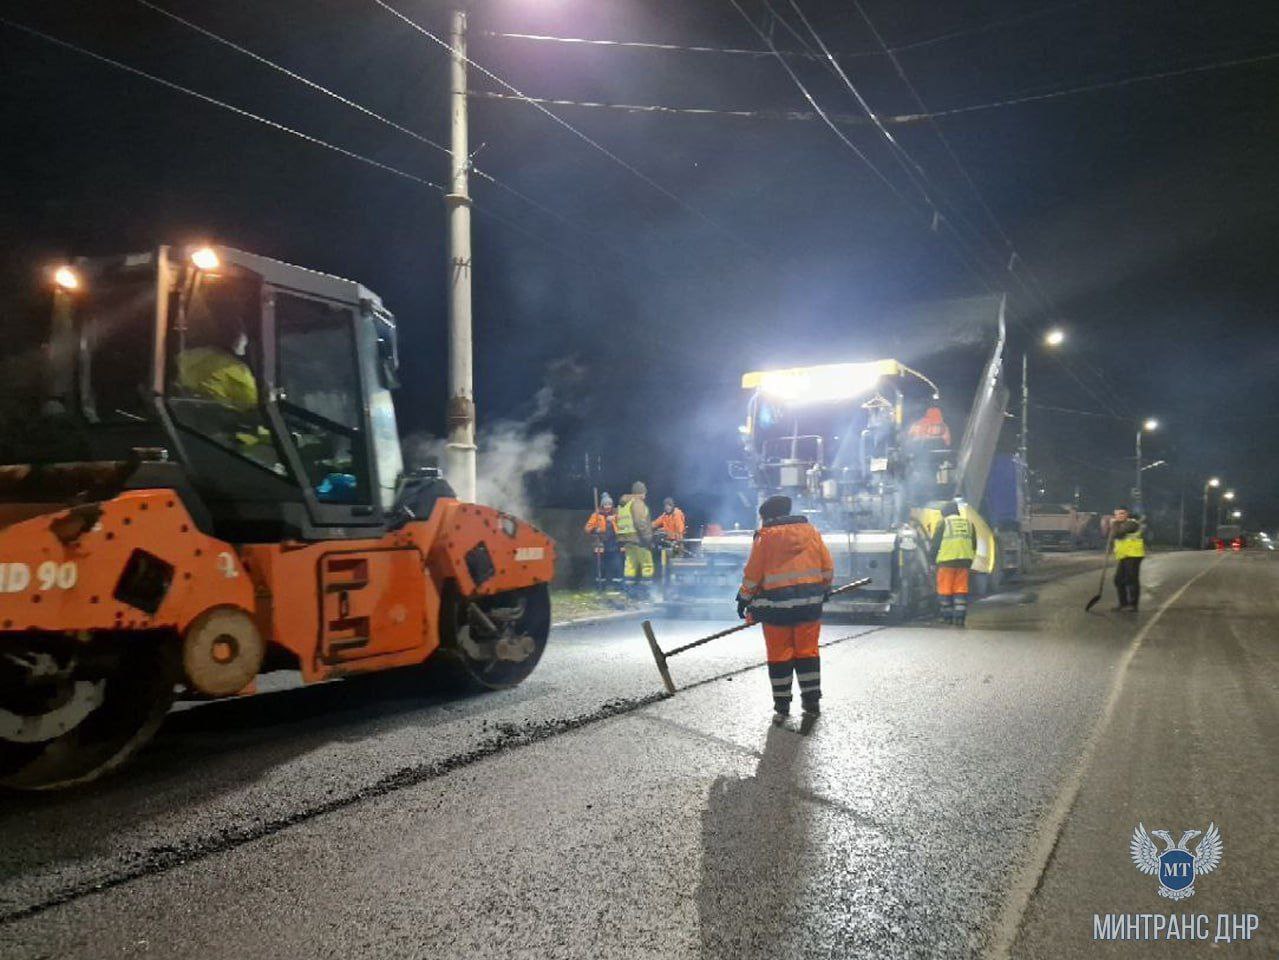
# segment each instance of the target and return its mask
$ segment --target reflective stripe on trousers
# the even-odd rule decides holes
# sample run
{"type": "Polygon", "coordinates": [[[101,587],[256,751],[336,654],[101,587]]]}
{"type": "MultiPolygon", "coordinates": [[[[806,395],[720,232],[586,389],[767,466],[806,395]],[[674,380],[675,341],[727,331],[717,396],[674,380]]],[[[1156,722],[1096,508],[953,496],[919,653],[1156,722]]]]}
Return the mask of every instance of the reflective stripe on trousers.
{"type": "Polygon", "coordinates": [[[801,697],[810,702],[820,697],[820,664],[819,653],[820,621],[809,621],[791,626],[784,626],[765,623],[763,627],[768,655],[768,669],[774,700],[790,703],[792,673],[798,681],[801,697]]]}
{"type": "Polygon", "coordinates": [[[768,669],[774,701],[789,703],[792,698],[791,688],[792,684],[793,660],[779,663],[768,663],[768,669]]]}

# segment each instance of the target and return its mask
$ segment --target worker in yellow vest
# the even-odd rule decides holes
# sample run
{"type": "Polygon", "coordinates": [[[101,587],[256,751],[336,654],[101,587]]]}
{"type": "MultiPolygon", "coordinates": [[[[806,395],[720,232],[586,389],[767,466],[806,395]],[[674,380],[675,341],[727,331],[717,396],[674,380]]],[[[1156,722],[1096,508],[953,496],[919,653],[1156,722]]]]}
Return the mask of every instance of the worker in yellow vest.
{"type": "Polygon", "coordinates": [[[1111,535],[1116,563],[1114,582],[1118,596],[1118,604],[1114,609],[1118,612],[1137,612],[1140,592],[1140,565],[1146,553],[1144,536],[1145,528],[1140,518],[1132,516],[1126,507],[1120,507],[1115,510],[1111,523],[1111,535]]]}
{"type": "Polygon", "coordinates": [[[958,505],[952,500],[943,504],[940,511],[942,518],[935,528],[931,543],[931,553],[935,566],[940,619],[959,627],[965,627],[969,590],[969,575],[977,550],[976,528],[971,521],[960,515],[958,505]]]}
{"type": "Polygon", "coordinates": [[[616,527],[617,535],[625,556],[625,576],[634,594],[641,599],[647,599],[648,581],[652,580],[655,570],[652,549],[652,527],[649,509],[646,504],[646,484],[637,480],[633,485],[631,494],[623,495],[617,514],[616,527]]]}

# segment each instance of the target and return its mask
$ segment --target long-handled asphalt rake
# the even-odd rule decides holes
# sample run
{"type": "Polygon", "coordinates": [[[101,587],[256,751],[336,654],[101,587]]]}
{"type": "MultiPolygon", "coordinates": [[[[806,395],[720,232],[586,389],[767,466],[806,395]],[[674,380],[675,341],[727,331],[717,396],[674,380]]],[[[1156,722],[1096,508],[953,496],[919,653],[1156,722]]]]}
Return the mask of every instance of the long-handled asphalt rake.
{"type": "MultiPolygon", "coordinates": [[[[665,652],[660,649],[653,631],[651,621],[644,620],[642,627],[659,672],[669,694],[675,694],[676,689],[668,667],[669,658],[715,640],[741,631],[753,626],[753,622],[743,623],[699,639],[665,652]]],[[[833,597],[848,591],[855,590],[872,582],[870,578],[863,578],[851,582],[831,591],[828,597],[833,597]]]]}

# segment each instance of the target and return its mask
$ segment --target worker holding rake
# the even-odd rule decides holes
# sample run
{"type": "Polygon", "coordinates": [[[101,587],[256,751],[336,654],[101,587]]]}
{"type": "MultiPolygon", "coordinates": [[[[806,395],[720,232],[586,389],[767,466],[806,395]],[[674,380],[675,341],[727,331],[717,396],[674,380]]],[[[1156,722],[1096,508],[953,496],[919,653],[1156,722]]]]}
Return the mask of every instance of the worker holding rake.
{"type": "Polygon", "coordinates": [[[792,499],[781,495],[768,498],[759,508],[761,521],[737,597],[738,615],[763,624],[776,723],[789,715],[792,698],[792,675],[798,682],[804,716],[811,718],[820,713],[820,664],[818,644],[823,604],[831,588],[834,571],[832,558],[819,532],[802,516],[791,515],[792,499]]]}

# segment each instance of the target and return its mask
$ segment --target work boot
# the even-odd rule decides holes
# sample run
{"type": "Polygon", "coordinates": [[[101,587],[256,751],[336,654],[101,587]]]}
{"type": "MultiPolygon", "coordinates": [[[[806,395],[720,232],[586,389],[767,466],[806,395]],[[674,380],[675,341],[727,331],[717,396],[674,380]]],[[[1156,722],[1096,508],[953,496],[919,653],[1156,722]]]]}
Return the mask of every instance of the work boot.
{"type": "Polygon", "coordinates": [[[774,698],[774,710],[773,723],[779,724],[785,721],[790,714],[791,701],[788,699],[774,698]]]}
{"type": "Polygon", "coordinates": [[[958,628],[966,628],[966,615],[960,615],[955,618],[954,622],[954,626],[958,628]]]}
{"type": "Polygon", "coordinates": [[[1123,604],[1119,604],[1111,608],[1112,612],[1124,612],[1128,609],[1127,605],[1123,604]]]}
{"type": "Polygon", "coordinates": [[[811,696],[809,695],[802,695],[802,711],[804,716],[816,716],[820,714],[820,694],[811,696]]]}

